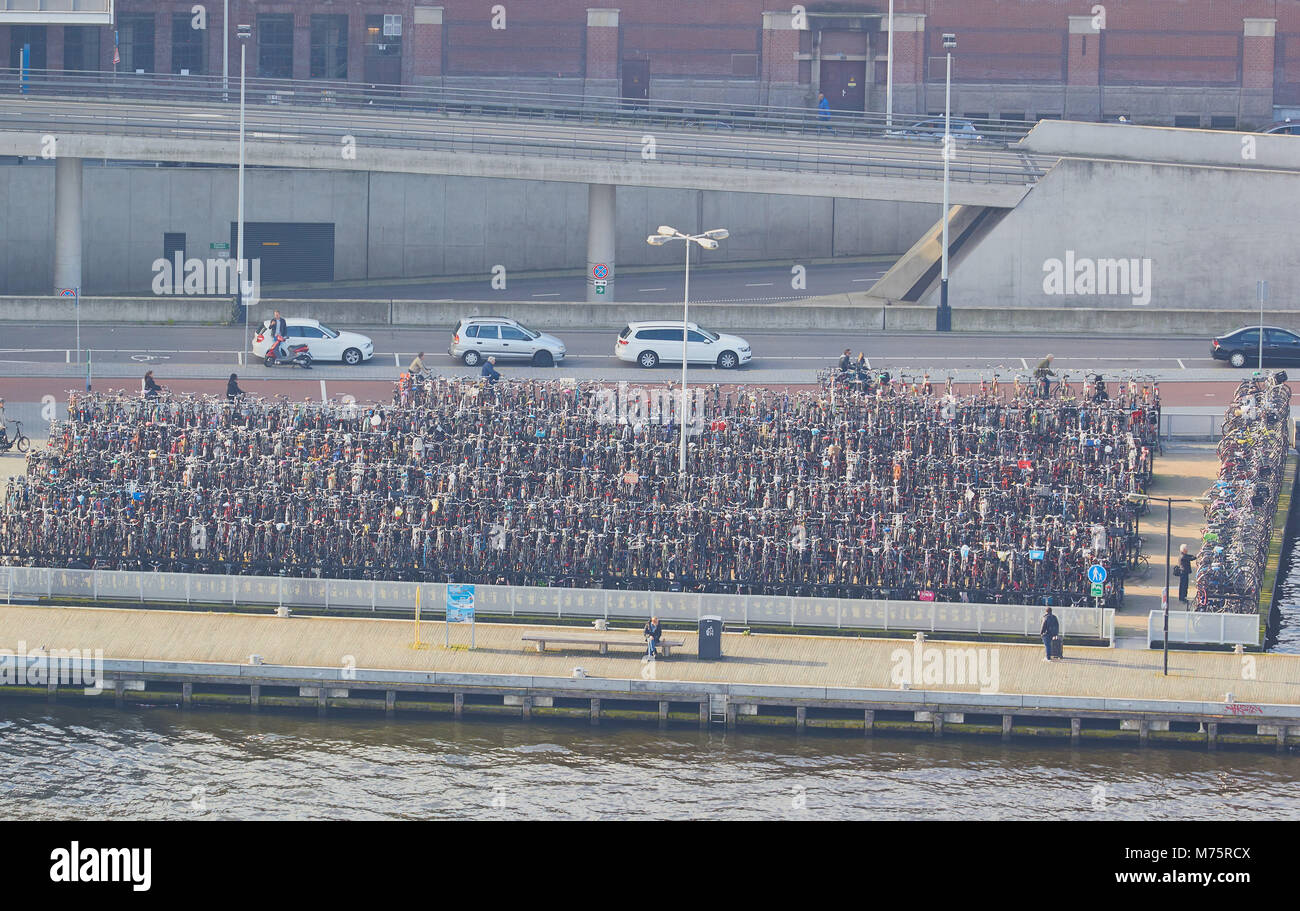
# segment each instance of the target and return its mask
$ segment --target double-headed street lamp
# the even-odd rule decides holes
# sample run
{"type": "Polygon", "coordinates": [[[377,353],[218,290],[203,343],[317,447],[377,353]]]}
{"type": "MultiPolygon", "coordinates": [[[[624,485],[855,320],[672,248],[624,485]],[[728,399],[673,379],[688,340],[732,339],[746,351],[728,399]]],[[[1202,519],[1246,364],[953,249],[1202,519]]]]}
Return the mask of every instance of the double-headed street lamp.
{"type": "Polygon", "coordinates": [[[943,47],[947,50],[947,70],[945,88],[945,100],[944,135],[942,151],[943,166],[942,240],[940,301],[936,316],[936,331],[951,331],[951,312],[948,301],[949,203],[950,160],[953,154],[950,128],[952,51],[956,46],[956,37],[954,33],[943,33],[943,47]]]}
{"type": "Polygon", "coordinates": [[[1163,674],[1168,677],[1169,617],[1170,573],[1172,556],[1171,545],[1172,511],[1172,503],[1209,503],[1208,498],[1202,497],[1183,498],[1155,496],[1135,493],[1128,496],[1130,502],[1139,503],[1154,500],[1165,502],[1167,507],[1165,583],[1162,593],[1163,627],[1163,674]]]}
{"type": "Polygon", "coordinates": [[[679,483],[683,490],[686,485],[687,430],[688,403],[687,394],[687,375],[688,355],[687,342],[689,327],[689,270],[691,243],[697,244],[704,249],[717,250],[720,241],[729,237],[729,231],[723,228],[710,230],[698,235],[688,235],[670,226],[662,225],[646,239],[650,245],[662,246],[673,240],[682,240],[686,249],[682,347],[681,408],[679,416],[681,427],[679,470],[679,483]]]}

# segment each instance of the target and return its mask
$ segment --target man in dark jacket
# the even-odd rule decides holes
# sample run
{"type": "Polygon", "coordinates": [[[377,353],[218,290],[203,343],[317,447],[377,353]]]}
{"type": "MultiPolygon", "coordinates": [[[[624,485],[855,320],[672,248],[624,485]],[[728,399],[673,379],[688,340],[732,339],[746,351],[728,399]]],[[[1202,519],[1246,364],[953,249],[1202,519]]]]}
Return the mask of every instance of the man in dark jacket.
{"type": "Polygon", "coordinates": [[[643,634],[647,637],[648,643],[648,650],[644,660],[655,660],[656,656],[656,652],[662,635],[662,626],[657,617],[652,617],[645,625],[643,629],[643,634]]]}
{"type": "Polygon", "coordinates": [[[237,379],[237,374],[232,373],[229,378],[226,393],[226,398],[232,402],[238,396],[245,394],[243,390],[239,387],[237,379]]]}
{"type": "Polygon", "coordinates": [[[501,375],[495,368],[495,356],[490,356],[484,364],[481,371],[481,376],[487,378],[490,385],[494,385],[501,375]]]}
{"type": "Polygon", "coordinates": [[[1040,629],[1040,635],[1044,644],[1046,656],[1044,661],[1050,661],[1052,657],[1052,641],[1060,633],[1059,619],[1052,612],[1051,607],[1046,607],[1040,629]]]}
{"type": "Polygon", "coordinates": [[[1180,556],[1176,572],[1179,578],[1179,589],[1178,598],[1184,607],[1188,606],[1189,581],[1193,570],[1193,557],[1188,551],[1187,545],[1183,543],[1180,547],[1180,556]]]}
{"type": "Polygon", "coordinates": [[[275,358],[279,344],[279,340],[287,335],[287,322],[281,315],[280,311],[277,308],[274,312],[269,329],[271,335],[272,345],[268,353],[275,358]]]}
{"type": "Polygon", "coordinates": [[[149,398],[155,397],[160,393],[164,391],[164,387],[158,384],[153,376],[153,370],[148,370],[144,377],[144,390],[143,388],[144,397],[149,398]]]}

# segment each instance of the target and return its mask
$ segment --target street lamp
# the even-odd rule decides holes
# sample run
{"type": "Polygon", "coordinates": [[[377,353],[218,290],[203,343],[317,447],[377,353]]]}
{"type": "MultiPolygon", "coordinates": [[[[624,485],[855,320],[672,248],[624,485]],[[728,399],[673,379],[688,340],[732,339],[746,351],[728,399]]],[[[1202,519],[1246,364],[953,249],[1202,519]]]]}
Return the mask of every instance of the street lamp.
{"type": "Polygon", "coordinates": [[[894,57],[893,51],[894,29],[894,0],[889,0],[887,27],[888,37],[888,47],[886,101],[886,128],[892,127],[893,104],[893,79],[894,57]]]}
{"type": "Polygon", "coordinates": [[[223,0],[223,17],[222,21],[223,33],[223,103],[228,102],[228,80],[229,58],[229,0],[223,0]]]}
{"type": "Polygon", "coordinates": [[[660,225],[656,233],[646,237],[649,245],[662,246],[673,240],[682,240],[686,251],[682,345],[681,409],[679,417],[681,428],[679,468],[679,483],[684,491],[686,484],[687,429],[687,367],[688,361],[687,342],[689,319],[689,268],[691,243],[708,250],[717,250],[720,241],[729,237],[729,231],[724,228],[710,230],[698,235],[688,235],[669,226],[660,225]]]}
{"type": "Polygon", "coordinates": [[[1172,556],[1171,549],[1172,508],[1173,502],[1186,503],[1206,503],[1210,500],[1205,497],[1180,498],[1172,497],[1163,497],[1134,493],[1128,495],[1128,501],[1138,503],[1154,500],[1165,502],[1167,507],[1165,584],[1162,593],[1163,627],[1163,674],[1168,677],[1169,615],[1170,572],[1172,556]]]}
{"type": "Polygon", "coordinates": [[[952,139],[950,129],[952,51],[956,46],[956,37],[954,33],[943,33],[942,38],[944,47],[947,51],[947,63],[945,93],[945,127],[942,153],[943,157],[942,247],[941,256],[941,278],[940,301],[936,316],[936,331],[951,331],[951,312],[948,300],[949,208],[950,159],[952,155],[952,139]]]}
{"type": "Polygon", "coordinates": [[[240,41],[241,58],[240,73],[239,146],[237,204],[237,234],[236,271],[237,299],[244,312],[245,322],[245,334],[250,351],[252,342],[249,336],[249,323],[248,306],[244,304],[243,291],[244,259],[244,170],[245,148],[245,94],[246,82],[245,75],[247,39],[251,37],[251,25],[241,23],[237,28],[237,36],[240,41]]]}

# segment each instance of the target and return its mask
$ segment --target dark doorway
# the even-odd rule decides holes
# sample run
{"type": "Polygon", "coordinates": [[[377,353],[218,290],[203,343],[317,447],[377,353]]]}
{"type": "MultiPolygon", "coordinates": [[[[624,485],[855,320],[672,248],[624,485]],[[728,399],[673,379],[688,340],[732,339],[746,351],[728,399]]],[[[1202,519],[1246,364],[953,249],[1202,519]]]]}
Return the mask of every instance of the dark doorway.
{"type": "Polygon", "coordinates": [[[390,15],[367,15],[365,20],[366,26],[366,35],[364,49],[364,81],[373,86],[395,86],[401,84],[402,46],[401,21],[400,16],[390,15]]]}
{"type": "Polygon", "coordinates": [[[848,61],[822,60],[820,68],[820,91],[824,93],[832,109],[845,111],[864,112],[865,108],[866,61],[848,61]]]}
{"type": "Polygon", "coordinates": [[[175,263],[175,254],[179,253],[182,264],[184,263],[186,250],[186,233],[180,232],[168,232],[164,234],[164,247],[163,256],[170,263],[175,263]]]}
{"type": "Polygon", "coordinates": [[[648,59],[624,59],[622,63],[622,97],[625,102],[630,102],[634,104],[644,104],[648,102],[650,63],[648,59]]]}
{"type": "MultiPolygon", "coordinates": [[[[334,280],[334,239],[335,227],[333,223],[246,223],[244,227],[244,258],[250,262],[260,258],[259,275],[261,283],[329,282],[334,280]]],[[[230,249],[232,258],[237,256],[237,224],[232,222],[230,249]]]]}
{"type": "Polygon", "coordinates": [[[11,32],[10,57],[10,69],[18,70],[22,67],[21,55],[24,44],[30,44],[30,56],[28,64],[31,71],[45,70],[47,66],[47,48],[46,25],[14,25],[9,27],[11,32]]]}

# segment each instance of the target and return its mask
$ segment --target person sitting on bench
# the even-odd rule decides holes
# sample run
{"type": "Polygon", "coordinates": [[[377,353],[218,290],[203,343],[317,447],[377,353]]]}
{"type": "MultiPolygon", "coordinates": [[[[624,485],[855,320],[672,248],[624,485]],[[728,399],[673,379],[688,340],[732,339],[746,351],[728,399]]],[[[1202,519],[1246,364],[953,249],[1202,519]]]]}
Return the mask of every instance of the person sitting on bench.
{"type": "Polygon", "coordinates": [[[656,654],[662,634],[662,625],[657,617],[652,617],[645,625],[643,629],[643,634],[647,637],[648,645],[647,654],[644,660],[655,660],[656,654]]]}

